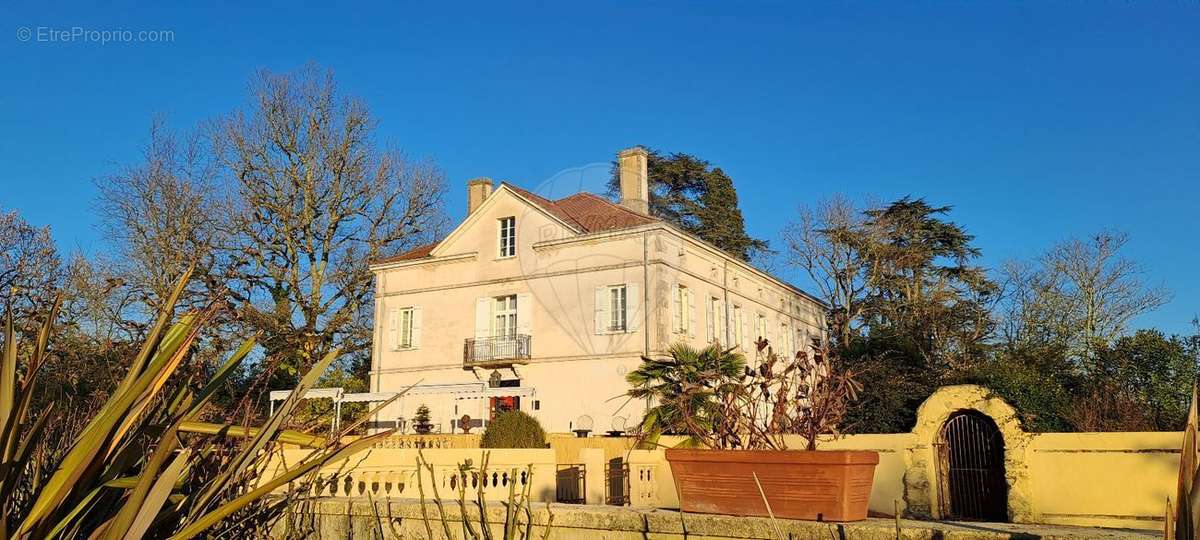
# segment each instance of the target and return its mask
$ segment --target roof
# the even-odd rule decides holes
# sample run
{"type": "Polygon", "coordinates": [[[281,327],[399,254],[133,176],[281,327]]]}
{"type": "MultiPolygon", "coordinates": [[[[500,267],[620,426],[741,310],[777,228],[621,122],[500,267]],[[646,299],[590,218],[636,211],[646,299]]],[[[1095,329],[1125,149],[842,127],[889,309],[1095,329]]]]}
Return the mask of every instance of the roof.
{"type": "Polygon", "coordinates": [[[582,192],[555,201],[551,201],[519,188],[509,185],[510,189],[566,222],[575,226],[583,233],[592,233],[630,228],[661,221],[655,218],[635,212],[592,193],[582,192]]]}
{"type": "MultiPolygon", "coordinates": [[[[574,227],[583,234],[631,228],[660,221],[655,218],[637,213],[592,193],[582,192],[560,199],[552,201],[527,190],[506,183],[502,184],[519,196],[538,206],[556,218],[574,227]]],[[[439,242],[433,242],[393,256],[376,260],[372,264],[384,264],[428,258],[439,242]]]]}
{"type": "Polygon", "coordinates": [[[372,264],[381,264],[398,262],[411,260],[415,260],[428,257],[439,242],[435,242],[417,247],[405,252],[396,255],[375,260],[372,264]]]}

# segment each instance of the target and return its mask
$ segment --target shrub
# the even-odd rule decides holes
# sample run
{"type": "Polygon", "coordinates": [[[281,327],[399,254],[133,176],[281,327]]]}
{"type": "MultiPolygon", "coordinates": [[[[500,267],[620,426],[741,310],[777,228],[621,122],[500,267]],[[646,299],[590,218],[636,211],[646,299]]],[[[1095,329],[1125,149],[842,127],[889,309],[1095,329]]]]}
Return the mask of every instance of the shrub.
{"type": "Polygon", "coordinates": [[[55,448],[45,429],[62,421],[51,405],[39,410],[30,407],[34,395],[40,391],[42,364],[58,362],[56,337],[52,331],[62,299],[55,301],[33,343],[19,343],[11,317],[0,331],[0,444],[0,467],[0,538],[77,538],[101,535],[134,538],[172,538],[258,536],[269,528],[271,521],[308,489],[301,487],[281,497],[263,497],[296,481],[308,485],[310,472],[376,444],[390,431],[342,444],[340,436],[324,438],[280,428],[338,355],[336,349],[317,362],[261,427],[200,421],[213,398],[255,347],[254,337],[243,343],[212,376],[197,386],[189,385],[188,363],[202,357],[195,347],[205,327],[219,318],[217,302],[174,319],[174,306],[191,277],[190,272],[181,277],[137,352],[124,359],[129,369],[99,410],[90,417],[67,448],[55,448]],[[267,479],[264,466],[279,442],[313,448],[313,452],[281,473],[267,479]]]}
{"type": "Polygon", "coordinates": [[[819,437],[835,438],[841,435],[841,427],[851,403],[857,400],[862,387],[855,379],[856,373],[841,369],[826,346],[814,347],[811,353],[798,353],[795,358],[784,358],[773,351],[765,338],[756,342],[758,357],[754,367],[747,366],[741,354],[714,344],[699,350],[684,344],[672,345],[668,358],[656,359],[643,357],[641,366],[626,377],[631,387],[627,395],[634,400],[649,399],[657,404],[646,411],[638,431],[640,445],[656,445],[660,434],[671,433],[686,435],[682,445],[714,449],[787,450],[785,434],[800,434],[806,441],[806,449],[815,451],[819,437]]]}
{"type": "Polygon", "coordinates": [[[421,404],[417,409],[413,419],[414,428],[418,434],[428,434],[431,430],[432,426],[430,409],[427,405],[421,404]]]}
{"type": "Polygon", "coordinates": [[[521,411],[508,411],[499,414],[488,424],[482,436],[481,443],[481,448],[546,448],[546,434],[537,419],[521,411]]]}

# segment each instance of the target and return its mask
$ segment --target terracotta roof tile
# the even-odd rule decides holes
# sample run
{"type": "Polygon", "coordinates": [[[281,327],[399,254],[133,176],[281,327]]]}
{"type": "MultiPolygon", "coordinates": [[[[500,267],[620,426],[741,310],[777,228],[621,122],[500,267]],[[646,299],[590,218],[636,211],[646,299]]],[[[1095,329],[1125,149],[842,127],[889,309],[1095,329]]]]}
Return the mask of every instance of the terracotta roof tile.
{"type": "Polygon", "coordinates": [[[582,192],[559,200],[553,203],[573,218],[581,227],[585,231],[589,233],[629,228],[656,222],[655,218],[637,213],[594,194],[582,192]]]}
{"type": "Polygon", "coordinates": [[[372,264],[383,264],[397,262],[420,259],[429,256],[433,249],[437,246],[439,242],[435,242],[417,247],[405,252],[396,255],[375,260],[372,264]]]}
{"type": "Polygon", "coordinates": [[[566,222],[571,225],[582,230],[584,228],[553,201],[547,199],[524,189],[515,186],[511,184],[501,183],[517,194],[542,208],[559,219],[566,222]]]}

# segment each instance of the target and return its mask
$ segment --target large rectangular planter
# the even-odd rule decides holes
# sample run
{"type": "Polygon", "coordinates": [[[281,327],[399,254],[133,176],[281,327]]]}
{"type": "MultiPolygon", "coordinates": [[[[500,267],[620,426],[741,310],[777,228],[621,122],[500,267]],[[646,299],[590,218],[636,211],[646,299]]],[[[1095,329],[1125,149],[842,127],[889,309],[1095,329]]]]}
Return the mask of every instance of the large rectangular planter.
{"type": "Polygon", "coordinates": [[[878,453],[869,451],[735,450],[666,449],[666,457],[671,467],[682,510],[688,512],[750,516],[769,516],[755,479],[756,474],[774,517],[823,521],[853,521],[866,519],[875,466],[879,463],[878,453]]]}

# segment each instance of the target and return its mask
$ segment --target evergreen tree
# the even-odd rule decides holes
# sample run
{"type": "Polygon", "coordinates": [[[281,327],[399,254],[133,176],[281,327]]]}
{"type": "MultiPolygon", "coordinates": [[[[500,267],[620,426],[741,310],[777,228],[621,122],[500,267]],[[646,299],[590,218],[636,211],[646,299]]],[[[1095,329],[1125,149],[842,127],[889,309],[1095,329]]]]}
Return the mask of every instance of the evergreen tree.
{"type": "MultiPolygon", "coordinates": [[[[750,237],[745,231],[743,216],[738,206],[738,198],[731,178],[719,168],[713,168],[708,161],[689,154],[681,153],[665,154],[653,149],[648,149],[649,201],[650,214],[676,226],[748,262],[754,255],[768,250],[767,241],[750,237]]],[[[619,165],[614,162],[608,186],[610,195],[619,197],[619,165]]]]}
{"type": "Polygon", "coordinates": [[[752,238],[746,233],[743,216],[738,204],[738,197],[731,178],[721,168],[714,168],[705,175],[705,188],[700,197],[697,213],[697,226],[693,232],[703,239],[745,260],[749,261],[754,254],[764,252],[769,248],[765,240],[752,238]]]}

